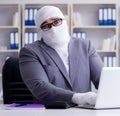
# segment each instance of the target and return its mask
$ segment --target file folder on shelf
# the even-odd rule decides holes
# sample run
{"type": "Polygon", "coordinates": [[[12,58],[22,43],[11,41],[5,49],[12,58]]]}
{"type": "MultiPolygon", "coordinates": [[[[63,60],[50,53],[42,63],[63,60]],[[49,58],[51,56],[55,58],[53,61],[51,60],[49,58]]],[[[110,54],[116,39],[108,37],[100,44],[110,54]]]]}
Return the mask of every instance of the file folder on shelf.
{"type": "Polygon", "coordinates": [[[10,35],[10,49],[18,49],[19,47],[19,41],[18,32],[11,32],[10,35]]]}
{"type": "Polygon", "coordinates": [[[99,25],[105,26],[108,25],[106,26],[116,25],[116,9],[111,7],[107,7],[109,8],[99,8],[99,20],[98,18],[99,22],[98,21],[99,25]]]}
{"type": "Polygon", "coordinates": [[[37,8],[26,8],[25,11],[25,25],[28,26],[35,26],[35,16],[38,10],[37,8]]]}

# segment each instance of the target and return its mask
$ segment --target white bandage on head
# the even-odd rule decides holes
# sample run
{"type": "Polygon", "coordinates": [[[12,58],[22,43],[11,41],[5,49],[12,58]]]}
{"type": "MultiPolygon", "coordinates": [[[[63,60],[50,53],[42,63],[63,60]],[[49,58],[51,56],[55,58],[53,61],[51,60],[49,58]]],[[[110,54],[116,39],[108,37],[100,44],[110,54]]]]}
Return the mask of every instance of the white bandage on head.
{"type": "Polygon", "coordinates": [[[56,26],[52,26],[49,30],[45,31],[43,31],[40,27],[43,22],[50,18],[55,17],[61,18],[64,19],[64,15],[63,14],[59,8],[54,6],[45,6],[41,8],[40,8],[36,15],[35,20],[36,25],[38,30],[39,30],[39,33],[42,38],[42,39],[44,42],[45,43],[49,46],[55,49],[63,61],[63,63],[64,63],[67,70],[67,71],[69,70],[68,61],[68,45],[70,38],[68,31],[67,23],[66,20],[63,20],[61,24],[62,25],[56,26]]]}
{"type": "Polygon", "coordinates": [[[46,20],[52,17],[55,17],[64,18],[64,16],[60,9],[58,7],[52,6],[45,6],[41,8],[40,8],[37,13],[35,18],[35,22],[38,29],[39,29],[41,24],[46,20]]]}

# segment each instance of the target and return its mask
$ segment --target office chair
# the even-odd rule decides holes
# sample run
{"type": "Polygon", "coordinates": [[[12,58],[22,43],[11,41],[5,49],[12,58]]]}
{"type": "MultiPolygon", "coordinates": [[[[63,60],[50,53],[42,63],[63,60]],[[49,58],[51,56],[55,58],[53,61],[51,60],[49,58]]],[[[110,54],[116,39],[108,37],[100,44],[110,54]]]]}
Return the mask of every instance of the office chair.
{"type": "MultiPolygon", "coordinates": [[[[33,97],[31,93],[26,86],[23,81],[20,74],[19,66],[19,62],[18,57],[11,57],[6,60],[2,70],[2,74],[3,96],[3,103],[5,104],[18,103],[22,104],[33,103],[39,103],[39,101],[34,98],[36,97],[33,97]]],[[[70,105],[66,103],[64,102],[51,102],[53,103],[48,103],[44,104],[46,108],[51,109],[51,108],[58,109],[58,108],[62,109],[70,107],[70,105]]],[[[71,103],[71,106],[75,105],[74,104],[72,105],[71,103]]]]}
{"type": "Polygon", "coordinates": [[[23,81],[20,74],[19,66],[19,62],[18,57],[11,57],[6,60],[2,70],[2,77],[3,93],[3,103],[5,104],[18,103],[25,104],[29,103],[33,103],[33,97],[31,93],[26,86],[23,81]]]}

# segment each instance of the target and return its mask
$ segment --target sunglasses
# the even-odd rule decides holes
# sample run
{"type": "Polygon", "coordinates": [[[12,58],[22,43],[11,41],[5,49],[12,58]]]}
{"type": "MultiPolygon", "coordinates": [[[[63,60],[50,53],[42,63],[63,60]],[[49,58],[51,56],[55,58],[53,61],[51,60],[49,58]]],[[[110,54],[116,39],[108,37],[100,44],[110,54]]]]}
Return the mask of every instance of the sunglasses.
{"type": "Polygon", "coordinates": [[[43,31],[47,31],[53,27],[51,26],[58,26],[62,24],[63,19],[59,18],[56,18],[53,22],[41,25],[40,27],[43,31]]]}

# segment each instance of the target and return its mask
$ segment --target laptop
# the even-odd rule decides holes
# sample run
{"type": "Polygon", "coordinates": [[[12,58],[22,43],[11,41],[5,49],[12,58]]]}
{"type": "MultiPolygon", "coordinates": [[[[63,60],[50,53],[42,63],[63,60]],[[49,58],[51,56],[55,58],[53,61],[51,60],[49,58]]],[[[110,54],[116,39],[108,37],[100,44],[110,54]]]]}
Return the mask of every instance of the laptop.
{"type": "Polygon", "coordinates": [[[102,71],[101,72],[100,81],[98,89],[97,97],[96,101],[95,106],[86,105],[82,106],[77,106],[81,108],[96,109],[107,109],[120,108],[120,67],[103,67],[102,71]]]}

